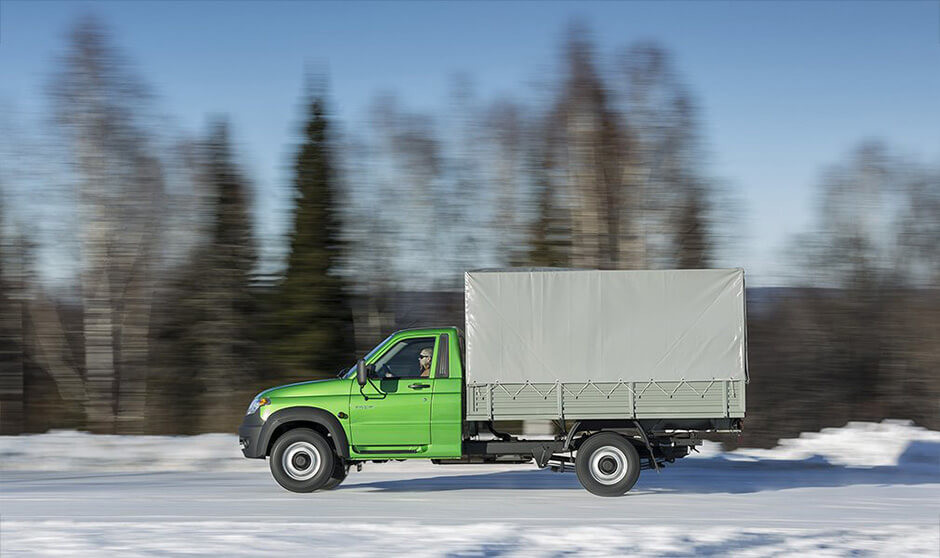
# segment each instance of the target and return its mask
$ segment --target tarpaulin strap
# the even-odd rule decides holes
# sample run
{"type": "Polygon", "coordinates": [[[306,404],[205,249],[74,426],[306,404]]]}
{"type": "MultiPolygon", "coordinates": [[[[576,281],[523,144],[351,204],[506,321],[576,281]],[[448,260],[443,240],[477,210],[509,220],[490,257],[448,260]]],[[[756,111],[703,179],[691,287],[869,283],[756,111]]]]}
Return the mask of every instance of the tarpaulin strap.
{"type": "Polygon", "coordinates": [[[630,386],[625,383],[621,380],[619,380],[614,386],[606,395],[609,398],[618,388],[622,386],[626,388],[627,390],[632,392],[633,391],[630,387],[630,386]]]}
{"type": "MultiPolygon", "coordinates": [[[[564,383],[560,384],[563,391],[563,392],[567,392],[572,395],[576,397],[580,395],[581,392],[576,393],[568,388],[564,383]]],[[[583,392],[583,387],[582,390],[583,392]]]]}
{"type": "MultiPolygon", "coordinates": [[[[600,394],[608,398],[619,388],[622,387],[626,388],[630,392],[636,394],[635,390],[630,387],[629,383],[625,382],[622,379],[617,381],[609,391],[604,391],[591,381],[582,384],[580,389],[576,391],[571,390],[565,383],[559,384],[562,390],[578,398],[588,387],[592,388],[600,394]]],[[[609,382],[601,382],[605,384],[609,382]]]]}
{"type": "MultiPolygon", "coordinates": [[[[654,383],[651,379],[636,396],[641,396],[645,394],[645,393],[650,387],[654,385],[654,383]]],[[[662,392],[661,388],[660,389],[662,392]]]]}
{"type": "Polygon", "coordinates": [[[556,389],[556,385],[553,385],[544,393],[528,381],[526,381],[523,385],[518,388],[514,393],[510,391],[504,386],[498,382],[493,384],[494,386],[499,388],[513,399],[514,399],[528,388],[536,393],[544,399],[547,399],[550,394],[556,389]]]}
{"type": "Polygon", "coordinates": [[[630,386],[630,383],[626,382],[622,379],[619,379],[618,382],[617,386],[615,386],[615,389],[621,385],[622,385],[629,391],[635,395],[636,395],[636,393],[634,389],[630,386]]]}
{"type": "Polygon", "coordinates": [[[600,394],[603,395],[607,395],[591,381],[587,382],[590,386],[591,387],[600,394]]]}
{"type": "Polygon", "coordinates": [[[700,394],[689,382],[688,382],[683,379],[677,387],[676,391],[684,384],[694,393],[700,397],[704,398],[708,391],[715,382],[714,378],[705,388],[700,394]]]}
{"type": "Polygon", "coordinates": [[[656,387],[658,389],[665,395],[671,398],[671,394],[664,389],[656,382],[652,380],[651,381],[652,385],[656,387]]]}
{"type": "Polygon", "coordinates": [[[527,386],[529,387],[538,394],[544,398],[542,399],[547,399],[549,394],[555,389],[556,385],[557,384],[553,384],[551,388],[550,388],[543,394],[536,386],[532,384],[527,380],[526,382],[520,390],[527,386]]]}

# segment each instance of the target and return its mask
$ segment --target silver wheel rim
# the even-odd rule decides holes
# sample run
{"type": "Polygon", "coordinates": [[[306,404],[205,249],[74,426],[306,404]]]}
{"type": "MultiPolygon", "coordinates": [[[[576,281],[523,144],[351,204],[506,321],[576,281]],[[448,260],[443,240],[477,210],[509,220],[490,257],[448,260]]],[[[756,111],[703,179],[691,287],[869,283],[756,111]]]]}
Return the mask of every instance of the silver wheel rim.
{"type": "Polygon", "coordinates": [[[292,444],[283,452],[281,460],[282,467],[289,477],[294,480],[301,481],[309,480],[318,472],[321,466],[321,459],[318,450],[308,442],[300,441],[292,444]]]}
{"type": "Polygon", "coordinates": [[[590,471],[593,478],[598,482],[605,485],[613,485],[621,481],[627,475],[627,459],[624,453],[618,448],[611,446],[604,446],[595,451],[591,456],[590,461],[590,471]]]}

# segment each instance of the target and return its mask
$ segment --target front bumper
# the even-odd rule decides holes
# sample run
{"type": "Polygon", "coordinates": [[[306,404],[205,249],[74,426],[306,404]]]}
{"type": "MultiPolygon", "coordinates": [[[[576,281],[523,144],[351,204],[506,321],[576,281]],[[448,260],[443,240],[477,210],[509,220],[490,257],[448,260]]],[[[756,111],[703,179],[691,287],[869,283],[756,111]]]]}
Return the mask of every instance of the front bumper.
{"type": "Polygon", "coordinates": [[[246,415],[238,431],[239,439],[239,444],[243,454],[247,458],[265,458],[266,448],[262,446],[261,441],[262,430],[264,423],[260,417],[260,410],[250,415],[246,415]]]}

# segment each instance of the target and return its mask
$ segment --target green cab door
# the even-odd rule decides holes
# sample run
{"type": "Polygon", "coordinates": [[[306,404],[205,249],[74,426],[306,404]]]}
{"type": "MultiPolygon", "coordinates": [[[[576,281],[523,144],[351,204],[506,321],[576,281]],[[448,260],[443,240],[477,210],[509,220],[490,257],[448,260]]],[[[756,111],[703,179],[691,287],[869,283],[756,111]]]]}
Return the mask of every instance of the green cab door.
{"type": "Polygon", "coordinates": [[[417,453],[422,451],[430,444],[431,422],[431,403],[437,359],[437,336],[426,335],[406,336],[391,340],[386,348],[369,363],[375,365],[374,377],[359,392],[358,385],[354,385],[350,397],[350,427],[353,450],[358,453],[417,453]]]}

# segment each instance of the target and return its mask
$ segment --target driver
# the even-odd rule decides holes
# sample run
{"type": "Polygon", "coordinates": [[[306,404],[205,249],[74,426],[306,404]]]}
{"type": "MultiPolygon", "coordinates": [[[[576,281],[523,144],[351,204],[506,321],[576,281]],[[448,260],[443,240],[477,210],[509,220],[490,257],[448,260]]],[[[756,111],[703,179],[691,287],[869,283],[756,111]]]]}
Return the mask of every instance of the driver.
{"type": "Polygon", "coordinates": [[[421,349],[418,357],[419,367],[419,376],[426,378],[430,376],[430,371],[432,356],[432,349],[428,347],[421,349]]]}

